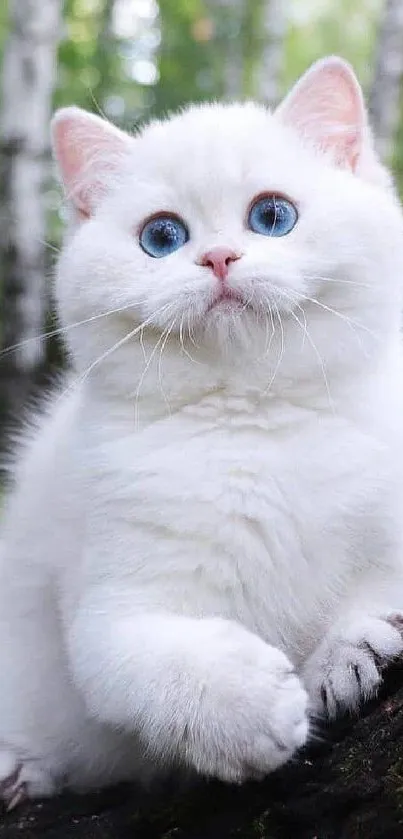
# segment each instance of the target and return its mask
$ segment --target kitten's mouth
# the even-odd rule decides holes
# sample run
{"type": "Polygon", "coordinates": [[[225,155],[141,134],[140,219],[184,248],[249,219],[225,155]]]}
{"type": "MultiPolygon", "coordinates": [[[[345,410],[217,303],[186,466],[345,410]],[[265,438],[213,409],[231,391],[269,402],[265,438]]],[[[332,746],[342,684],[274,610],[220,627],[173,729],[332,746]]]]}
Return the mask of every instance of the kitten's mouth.
{"type": "Polygon", "coordinates": [[[246,308],[248,304],[240,293],[232,289],[224,287],[220,289],[216,294],[210,303],[207,309],[207,312],[222,306],[227,309],[246,308]]]}

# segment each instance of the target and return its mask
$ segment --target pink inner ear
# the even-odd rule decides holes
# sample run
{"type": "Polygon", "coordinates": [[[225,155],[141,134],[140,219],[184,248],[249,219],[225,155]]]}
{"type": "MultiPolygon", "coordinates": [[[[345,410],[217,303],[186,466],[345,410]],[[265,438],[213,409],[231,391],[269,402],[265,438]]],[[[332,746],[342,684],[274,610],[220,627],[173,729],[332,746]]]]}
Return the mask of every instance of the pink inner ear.
{"type": "Polygon", "coordinates": [[[355,169],[360,156],[366,123],[366,117],[361,90],[354,74],[350,67],[342,59],[330,58],[318,62],[305,74],[278,108],[277,113],[280,119],[296,128],[306,139],[321,149],[330,153],[337,164],[355,169]]]}
{"type": "Polygon", "coordinates": [[[76,108],[67,108],[59,111],[54,118],[52,128],[54,150],[68,198],[72,201],[81,219],[88,218],[92,213],[99,198],[107,190],[108,175],[116,171],[123,156],[127,154],[131,140],[128,136],[103,119],[76,108]]]}
{"type": "Polygon", "coordinates": [[[84,189],[78,189],[77,186],[85,157],[85,150],[82,142],[73,143],[72,140],[75,128],[74,119],[60,119],[54,126],[54,143],[58,161],[63,180],[68,196],[72,198],[81,219],[89,218],[90,210],[88,198],[85,194],[84,189]]]}

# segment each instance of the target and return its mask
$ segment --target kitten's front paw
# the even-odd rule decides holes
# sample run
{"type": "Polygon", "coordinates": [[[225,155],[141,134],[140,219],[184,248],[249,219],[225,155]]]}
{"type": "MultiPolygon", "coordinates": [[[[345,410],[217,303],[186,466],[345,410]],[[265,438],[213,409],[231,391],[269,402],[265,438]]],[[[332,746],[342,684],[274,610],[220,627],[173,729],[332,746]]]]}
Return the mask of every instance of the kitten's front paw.
{"type": "Polygon", "coordinates": [[[185,761],[202,774],[213,776],[225,781],[239,783],[251,778],[260,778],[283,764],[306,742],[308,734],[307,695],[287,658],[280,651],[268,646],[256,638],[256,644],[249,642],[237,647],[228,658],[218,657],[213,682],[205,686],[197,721],[188,727],[186,741],[185,761]]]}
{"type": "Polygon", "coordinates": [[[382,672],[392,660],[403,654],[403,614],[393,614],[386,617],[360,617],[344,625],[340,623],[334,630],[330,632],[306,663],[302,676],[310,697],[310,709],[317,713],[324,713],[332,719],[340,712],[357,711],[362,703],[375,695],[382,681],[382,672]]]}

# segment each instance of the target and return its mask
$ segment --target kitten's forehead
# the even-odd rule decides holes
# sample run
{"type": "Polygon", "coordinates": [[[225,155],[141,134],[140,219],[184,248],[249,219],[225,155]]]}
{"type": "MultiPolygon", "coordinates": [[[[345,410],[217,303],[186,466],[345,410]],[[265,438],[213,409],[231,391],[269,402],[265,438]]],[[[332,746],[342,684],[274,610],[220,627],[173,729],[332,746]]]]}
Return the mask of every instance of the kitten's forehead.
{"type": "Polygon", "coordinates": [[[190,107],[164,121],[157,121],[152,123],[144,129],[143,136],[149,142],[166,142],[171,143],[179,140],[183,143],[191,143],[193,147],[202,147],[207,143],[218,147],[227,142],[241,141],[250,135],[251,131],[256,130],[265,134],[273,121],[273,117],[267,109],[254,103],[228,105],[220,104],[208,104],[190,107]]]}
{"type": "Polygon", "coordinates": [[[148,126],[139,137],[138,151],[141,165],[176,184],[213,185],[232,182],[238,183],[260,169],[272,168],[274,180],[276,168],[288,169],[290,156],[296,153],[298,141],[265,107],[251,103],[234,105],[209,105],[192,107],[164,122],[155,122],[148,126]],[[284,145],[286,137],[288,146],[285,153],[284,145]]]}

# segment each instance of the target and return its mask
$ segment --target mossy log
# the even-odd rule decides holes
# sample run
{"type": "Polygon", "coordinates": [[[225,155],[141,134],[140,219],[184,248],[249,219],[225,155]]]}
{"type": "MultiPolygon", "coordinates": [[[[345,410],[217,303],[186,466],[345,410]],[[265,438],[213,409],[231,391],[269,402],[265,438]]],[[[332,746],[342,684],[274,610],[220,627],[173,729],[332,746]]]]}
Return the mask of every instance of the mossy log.
{"type": "Polygon", "coordinates": [[[31,803],[0,817],[0,839],[134,839],[403,839],[403,668],[399,667],[389,672],[381,697],[367,708],[359,721],[344,720],[318,737],[316,743],[296,760],[261,783],[252,783],[239,787],[226,786],[215,782],[205,783],[179,794],[168,790],[148,796],[129,786],[85,796],[64,795],[47,801],[31,803]]]}

